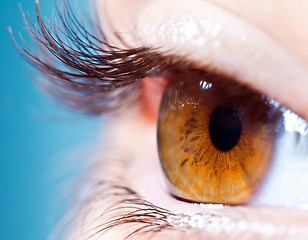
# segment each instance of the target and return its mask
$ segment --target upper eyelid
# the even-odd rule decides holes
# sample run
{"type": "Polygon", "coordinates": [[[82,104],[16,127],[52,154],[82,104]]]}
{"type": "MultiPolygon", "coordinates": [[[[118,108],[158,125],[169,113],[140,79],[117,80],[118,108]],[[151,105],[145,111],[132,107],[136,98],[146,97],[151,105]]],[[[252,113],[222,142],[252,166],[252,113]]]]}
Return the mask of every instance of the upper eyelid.
{"type": "MultiPolygon", "coordinates": [[[[231,68],[231,70],[225,65],[220,63],[219,61],[224,60],[231,60],[227,57],[223,56],[218,56],[218,65],[215,61],[215,55],[214,57],[210,54],[205,57],[206,58],[201,58],[198,60],[194,60],[194,55],[189,51],[185,51],[185,47],[180,49],[182,51],[178,51],[176,47],[174,47],[174,43],[171,42],[171,43],[173,49],[171,52],[165,51],[169,54],[173,52],[177,55],[176,60],[181,60],[181,56],[184,56],[188,64],[195,63],[197,63],[197,65],[203,65],[210,66],[214,67],[214,70],[218,70],[218,72],[228,73],[226,74],[229,75],[235,75],[235,76],[239,81],[243,81],[245,83],[252,83],[248,81],[253,81],[257,78],[255,77],[258,76],[262,81],[266,81],[268,79],[261,74],[263,74],[262,69],[262,67],[260,71],[260,67],[256,64],[256,66],[249,67],[243,68],[237,61],[233,61],[234,65],[230,64],[231,68]],[[258,73],[253,76],[251,76],[245,77],[245,69],[253,69],[251,68],[256,68],[256,69],[253,73],[258,73]],[[233,70],[232,68],[233,66],[234,68],[233,70]],[[239,69],[236,68],[241,68],[239,69]]],[[[163,61],[167,58],[162,55],[157,53],[156,51],[161,50],[158,48],[154,51],[149,51],[149,50],[142,45],[142,46],[138,47],[132,51],[132,50],[128,49],[127,52],[123,51],[121,53],[121,49],[120,48],[120,52],[115,51],[118,57],[121,54],[127,57],[135,56],[138,51],[142,55],[137,56],[137,60],[139,56],[140,56],[142,60],[143,62],[144,58],[141,57],[147,56],[148,54],[147,59],[153,61],[153,59],[156,59],[154,64],[152,63],[149,64],[149,61],[145,61],[147,65],[147,69],[141,69],[140,73],[136,75],[135,73],[131,74],[127,74],[123,75],[129,82],[133,82],[135,78],[135,80],[139,78],[145,77],[149,70],[152,71],[153,67],[157,67],[157,62],[163,61]],[[128,79],[129,77],[133,79],[128,79]],[[152,57],[154,56],[155,58],[152,57]]],[[[280,101],[280,98],[275,96],[271,91],[266,91],[268,86],[269,81],[265,83],[267,84],[264,84],[260,87],[263,92],[283,104],[290,108],[295,112],[302,112],[296,110],[291,104],[291,106],[285,101],[280,101]]],[[[292,59],[290,60],[291,64],[287,64],[288,68],[287,68],[291,74],[290,76],[287,75],[280,78],[276,76],[276,79],[280,79],[277,81],[282,81],[284,77],[290,82],[292,78],[296,77],[298,72],[294,71],[291,71],[292,69],[290,65],[292,65],[292,59]]],[[[293,86],[293,91],[298,89],[297,88],[295,88],[299,85],[297,84],[293,82],[289,87],[288,85],[288,91],[289,96],[292,95],[292,88],[293,86]]],[[[93,95],[94,94],[101,91],[97,91],[97,86],[93,86],[87,85],[86,84],[87,90],[93,91],[93,95]]],[[[95,108],[88,112],[95,112],[93,113],[101,112],[103,108],[95,108]]],[[[301,94],[296,94],[297,98],[296,100],[301,103],[303,103],[300,98],[301,94]]],[[[107,91],[103,89],[102,88],[103,92],[108,92],[108,89],[109,91],[108,85],[103,85],[105,89],[105,87],[107,87],[107,91]]],[[[35,57],[30,50],[30,53],[25,53],[31,56],[30,57],[30,58],[35,57]]],[[[169,48],[166,46],[164,46],[161,48],[162,53],[164,53],[164,48],[167,49],[169,48]]],[[[53,73],[58,69],[50,69],[52,70],[47,70],[53,73]]],[[[75,77],[75,75],[80,77],[80,75],[73,73],[71,77],[75,77]]],[[[252,84],[254,88],[258,89],[257,85],[256,84],[252,84]]],[[[105,51],[106,54],[113,53],[112,51],[105,51]]],[[[279,72],[279,71],[275,73],[277,73],[281,75],[286,72],[279,72]]],[[[82,83],[80,84],[77,80],[75,85],[82,85],[82,83]]],[[[146,40],[147,42],[148,38],[141,38],[141,40],[146,40]]],[[[275,76],[270,75],[272,76],[266,76],[275,79],[275,76]]],[[[295,78],[295,80],[301,79],[300,76],[299,78],[295,78]]],[[[80,89],[77,87],[72,87],[75,89],[80,89]]],[[[36,59],[33,60],[31,61],[35,63],[36,59]]],[[[295,68],[299,66],[295,64],[295,68]]],[[[252,73],[248,71],[248,75],[252,73]]],[[[121,87],[124,83],[120,83],[121,87]]],[[[300,85],[299,89],[302,90],[302,89],[300,85]]],[[[76,108],[79,108],[80,104],[79,107],[77,104],[76,108]]],[[[108,110],[112,108],[111,106],[110,108],[106,110],[108,110]]],[[[278,60],[280,60],[279,57],[278,55],[278,60]]],[[[85,30],[86,31],[87,30],[83,29],[81,31],[85,30]]],[[[29,51],[29,49],[25,50],[29,51]]],[[[277,56],[275,56],[276,58],[277,60],[277,56]]],[[[45,70],[47,69],[43,69],[43,71],[45,70]]],[[[147,45],[146,43],[143,44],[147,45]]],[[[36,37],[35,34],[34,37],[36,37]]],[[[304,115],[303,112],[302,115],[304,115]]],[[[43,41],[45,40],[44,38],[43,41]]],[[[300,68],[299,71],[301,70],[300,68]]]]}
{"type": "Polygon", "coordinates": [[[210,3],[201,1],[189,1],[189,10],[191,14],[187,14],[187,6],[185,9],[185,1],[170,0],[167,5],[159,1],[154,1],[143,8],[137,16],[125,16],[126,22],[122,22],[118,19],[114,19],[109,15],[112,21],[119,22],[114,24],[115,30],[122,33],[121,37],[133,47],[149,45],[179,55],[206,66],[211,66],[216,69],[234,76],[241,81],[264,93],[289,108],[293,111],[307,119],[308,115],[308,102],[305,91],[305,83],[308,78],[308,71],[301,62],[276,41],[259,29],[236,16],[210,3]],[[187,29],[193,32],[185,34],[187,29]],[[153,9],[160,9],[160,11],[153,11],[153,9]],[[131,18],[131,22],[126,20],[131,18]]]}

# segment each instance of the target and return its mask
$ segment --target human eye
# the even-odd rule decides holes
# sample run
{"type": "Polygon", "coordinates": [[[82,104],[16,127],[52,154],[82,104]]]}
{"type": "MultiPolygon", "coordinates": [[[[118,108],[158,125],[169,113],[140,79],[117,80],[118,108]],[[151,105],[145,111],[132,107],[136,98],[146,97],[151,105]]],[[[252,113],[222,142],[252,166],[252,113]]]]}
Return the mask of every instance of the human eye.
{"type": "MultiPolygon", "coordinates": [[[[42,61],[30,52],[25,52],[28,59],[49,76],[56,89],[55,93],[71,107],[83,110],[91,113],[114,112],[109,118],[106,143],[90,176],[94,179],[85,204],[80,212],[73,230],[75,237],[86,238],[119,239],[127,237],[153,238],[179,238],[228,237],[230,233],[236,238],[244,235],[251,238],[306,236],[307,212],[249,207],[245,206],[231,207],[219,204],[224,203],[275,206],[275,200],[265,198],[255,202],[249,200],[236,202],[190,198],[180,194],[176,197],[195,202],[190,204],[170,196],[179,194],[171,191],[164,180],[164,175],[159,164],[159,158],[156,146],[156,121],[161,104],[159,115],[170,114],[169,104],[180,102],[187,96],[192,101],[192,105],[206,105],[205,112],[212,106],[234,107],[243,114],[238,119],[250,118],[252,110],[244,111],[252,105],[257,110],[263,110],[257,117],[257,125],[262,127],[262,122],[258,116],[267,115],[265,127],[270,144],[276,145],[275,131],[281,119],[287,121],[285,116],[297,116],[284,108],[289,108],[306,118],[306,113],[300,103],[305,97],[298,86],[307,76],[305,68],[295,59],[263,33],[214,6],[196,1],[191,1],[190,11],[192,15],[187,15],[187,8],[180,2],[170,8],[161,2],[155,2],[153,6],[144,9],[139,16],[141,20],[127,29],[117,29],[126,25],[122,22],[119,26],[113,20],[112,28],[116,33],[117,39],[109,39],[108,29],[104,28],[105,34],[111,45],[92,36],[73,20],[74,25],[66,26],[66,30],[72,30],[68,38],[79,45],[72,46],[64,43],[41,25],[43,33],[38,40],[68,67],[67,71],[42,61]],[[278,83],[292,81],[287,89],[278,83]],[[76,32],[82,34],[87,41],[81,41],[76,32]],[[290,98],[295,93],[299,96],[297,100],[290,98]],[[165,9],[158,13],[152,9],[165,9]],[[221,89],[227,89],[225,94],[221,94],[221,89]],[[207,105],[203,102],[211,102],[215,105],[207,105]],[[215,91],[209,95],[206,90],[215,91]],[[120,47],[111,47],[113,43],[120,47]],[[115,109],[122,105],[121,110],[115,109]]],[[[179,131],[176,126],[172,126],[174,121],[186,118],[192,112],[187,111],[168,123],[159,119],[160,125],[168,124],[160,136],[179,131]]],[[[272,187],[267,188],[264,181],[260,192],[251,194],[253,197],[262,195],[262,188],[273,194],[285,189],[275,185],[281,185],[274,179],[272,187]]],[[[276,169],[274,163],[270,171],[268,166],[260,169],[270,175],[276,169]]],[[[178,152],[178,143],[172,142],[166,149],[174,149],[178,152]]],[[[112,19],[112,10],[121,11],[117,8],[109,8],[106,0],[109,15],[112,19]]],[[[265,157],[266,166],[271,162],[271,157],[265,157]]],[[[284,174],[290,167],[291,162],[285,165],[284,174]]],[[[301,161],[299,168],[306,167],[305,161],[301,161]]],[[[281,201],[279,206],[285,206],[288,202],[281,201]]],[[[304,187],[297,187],[301,195],[304,187]]],[[[299,117],[297,122],[303,121],[304,129],[306,123],[299,117]]],[[[256,123],[249,120],[247,124],[256,123]]],[[[239,150],[246,151],[245,146],[239,150]]],[[[129,24],[135,20],[130,18],[129,24]]],[[[180,187],[174,183],[174,188],[180,187]]],[[[252,132],[257,135],[260,131],[252,132]]],[[[159,151],[164,151],[161,146],[159,151]]]]}

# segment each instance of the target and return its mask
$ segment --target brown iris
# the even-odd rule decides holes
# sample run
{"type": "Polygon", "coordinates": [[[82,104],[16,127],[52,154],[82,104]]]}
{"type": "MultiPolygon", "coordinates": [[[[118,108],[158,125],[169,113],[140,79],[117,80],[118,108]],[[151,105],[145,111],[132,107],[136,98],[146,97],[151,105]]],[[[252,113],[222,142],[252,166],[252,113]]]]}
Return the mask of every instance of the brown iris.
{"type": "Polygon", "coordinates": [[[161,164],[170,186],[171,193],[180,198],[191,201],[198,202],[233,204],[240,204],[249,201],[257,190],[269,169],[276,139],[275,129],[280,116],[280,111],[274,109],[267,98],[260,94],[236,83],[231,80],[211,74],[204,74],[201,80],[181,81],[166,88],[161,104],[158,125],[158,145],[161,164]]]}

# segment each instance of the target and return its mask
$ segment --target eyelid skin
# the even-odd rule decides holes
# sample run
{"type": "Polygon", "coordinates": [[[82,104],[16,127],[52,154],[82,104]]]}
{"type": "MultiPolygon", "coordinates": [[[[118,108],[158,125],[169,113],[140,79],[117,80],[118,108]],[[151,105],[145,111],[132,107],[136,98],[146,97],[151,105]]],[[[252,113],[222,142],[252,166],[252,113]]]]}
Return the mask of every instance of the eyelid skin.
{"type": "Polygon", "coordinates": [[[158,47],[163,51],[184,57],[202,66],[211,66],[213,70],[225,72],[242,82],[259,90],[307,119],[308,112],[304,110],[308,107],[308,101],[305,88],[302,87],[308,78],[307,68],[282,45],[260,29],[241,18],[209,2],[200,0],[182,1],[170,0],[166,5],[164,1],[133,1],[130,8],[126,8],[128,1],[123,0],[113,1],[109,0],[103,1],[97,1],[99,11],[102,11],[100,16],[108,16],[108,23],[112,22],[112,27],[104,26],[108,39],[116,42],[111,36],[116,32],[126,44],[133,47],[146,46],[158,47]],[[121,14],[121,9],[126,11],[121,14]]]}
{"type": "Polygon", "coordinates": [[[209,0],[209,1],[226,9],[246,19],[261,28],[266,32],[270,33],[271,36],[277,39],[305,62],[306,66],[308,65],[308,56],[307,33],[302,27],[308,20],[307,10],[308,8],[308,1],[297,1],[295,5],[292,0],[277,1],[273,0],[268,0],[264,5],[264,1],[256,0],[252,0],[248,1],[244,0],[209,0]]]}

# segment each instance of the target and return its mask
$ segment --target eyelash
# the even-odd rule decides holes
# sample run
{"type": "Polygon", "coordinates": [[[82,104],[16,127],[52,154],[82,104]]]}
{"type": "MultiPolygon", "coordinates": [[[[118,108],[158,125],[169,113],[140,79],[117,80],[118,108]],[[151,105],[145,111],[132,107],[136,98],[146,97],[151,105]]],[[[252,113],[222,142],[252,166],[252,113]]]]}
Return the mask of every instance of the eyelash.
{"type": "Polygon", "coordinates": [[[164,69],[169,68],[172,63],[169,57],[164,56],[159,53],[157,49],[153,49],[149,47],[144,47],[128,49],[120,49],[109,44],[106,39],[101,28],[97,26],[95,35],[89,32],[84,25],[82,19],[78,20],[67,0],[64,0],[62,8],[56,4],[56,10],[60,20],[60,26],[54,17],[49,21],[44,22],[40,14],[39,3],[36,1],[36,17],[38,28],[33,22],[28,13],[28,19],[22,11],[23,18],[27,31],[39,48],[39,54],[33,52],[27,45],[21,36],[23,44],[22,48],[17,44],[10,28],[9,30],[14,44],[22,56],[44,75],[47,81],[41,84],[44,90],[69,107],[84,112],[92,114],[98,114],[113,111],[121,106],[133,102],[138,94],[132,94],[141,79],[152,74],[157,74],[164,69]]]}
{"type": "MultiPolygon", "coordinates": [[[[149,234],[152,232],[159,232],[165,229],[171,229],[175,227],[167,220],[171,218],[176,219],[176,215],[167,210],[154,205],[151,203],[143,199],[136,193],[128,187],[115,184],[111,181],[100,181],[95,186],[99,191],[93,193],[94,200],[99,198],[99,201],[105,201],[105,211],[100,215],[99,219],[109,219],[104,221],[93,228],[89,230],[87,239],[92,239],[92,237],[96,237],[104,234],[111,230],[121,232],[121,227],[125,227],[128,225],[133,226],[131,231],[122,239],[129,239],[138,235],[149,234]],[[110,203],[106,207],[106,202],[110,203]]],[[[94,203],[93,198],[89,198],[87,202],[82,206],[90,206],[94,203]]]]}

